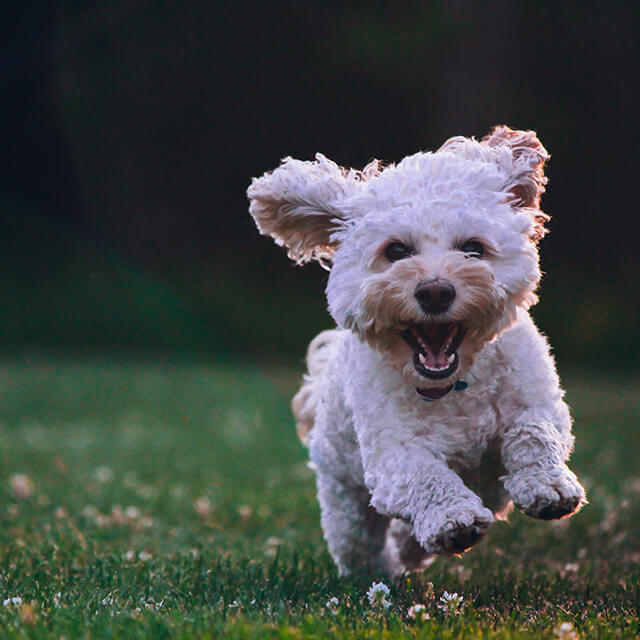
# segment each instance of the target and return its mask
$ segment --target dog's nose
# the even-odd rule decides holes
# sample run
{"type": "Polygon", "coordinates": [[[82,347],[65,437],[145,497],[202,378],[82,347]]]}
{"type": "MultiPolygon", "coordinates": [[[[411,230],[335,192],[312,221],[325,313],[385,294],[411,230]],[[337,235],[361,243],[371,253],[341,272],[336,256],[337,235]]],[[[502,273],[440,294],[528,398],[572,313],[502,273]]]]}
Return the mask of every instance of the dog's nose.
{"type": "Polygon", "coordinates": [[[414,294],[424,312],[432,314],[437,314],[442,313],[448,310],[455,299],[456,293],[455,289],[451,283],[445,280],[434,280],[421,283],[416,287],[414,294]]]}

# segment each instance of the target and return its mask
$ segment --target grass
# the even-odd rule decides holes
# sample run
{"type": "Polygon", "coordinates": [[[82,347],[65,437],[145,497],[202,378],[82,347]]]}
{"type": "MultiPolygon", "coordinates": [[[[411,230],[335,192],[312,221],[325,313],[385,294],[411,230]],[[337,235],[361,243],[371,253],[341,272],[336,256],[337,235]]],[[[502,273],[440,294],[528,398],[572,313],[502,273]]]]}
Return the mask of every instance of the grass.
{"type": "Polygon", "coordinates": [[[21,598],[0,608],[1,638],[356,638],[634,638],[639,634],[640,578],[640,472],[638,468],[640,383],[630,378],[622,383],[575,371],[565,380],[576,421],[577,443],[572,465],[589,488],[590,504],[575,519],[543,524],[514,513],[509,524],[495,525],[485,542],[461,558],[437,560],[424,574],[411,576],[390,593],[391,607],[383,613],[373,609],[365,598],[372,576],[338,579],[322,540],[312,474],[306,466],[306,453],[296,438],[288,404],[300,371],[236,364],[109,360],[70,360],[44,357],[0,362],[0,599],[21,598]],[[444,591],[460,593],[464,599],[460,614],[445,615],[437,605],[444,591]],[[407,617],[409,606],[423,602],[431,619],[419,623],[407,617]],[[334,596],[339,604],[330,611],[325,604],[334,596]]]}

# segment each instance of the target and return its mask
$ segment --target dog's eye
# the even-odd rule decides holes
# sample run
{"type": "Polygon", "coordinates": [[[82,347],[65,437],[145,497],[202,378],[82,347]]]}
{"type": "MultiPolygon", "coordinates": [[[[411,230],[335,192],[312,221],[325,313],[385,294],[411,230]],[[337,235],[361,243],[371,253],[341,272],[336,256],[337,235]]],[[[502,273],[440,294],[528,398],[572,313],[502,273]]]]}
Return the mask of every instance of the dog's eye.
{"type": "Polygon", "coordinates": [[[384,252],[385,256],[390,262],[394,262],[408,257],[413,255],[414,251],[410,248],[403,244],[399,242],[392,242],[386,247],[384,252]]]}
{"type": "Polygon", "coordinates": [[[463,252],[469,255],[469,257],[482,257],[484,253],[484,249],[483,245],[479,242],[474,240],[469,240],[464,242],[459,245],[459,249],[463,252]]]}

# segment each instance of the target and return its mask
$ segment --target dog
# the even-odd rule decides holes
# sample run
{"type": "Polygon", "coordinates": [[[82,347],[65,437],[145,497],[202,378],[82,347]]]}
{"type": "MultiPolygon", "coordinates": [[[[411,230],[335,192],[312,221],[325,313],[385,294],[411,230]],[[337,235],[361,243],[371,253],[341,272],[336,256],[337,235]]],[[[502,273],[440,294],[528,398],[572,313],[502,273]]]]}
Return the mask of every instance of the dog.
{"type": "Polygon", "coordinates": [[[329,269],[326,301],[338,328],[320,333],[311,343],[307,354],[308,374],[292,403],[300,437],[307,443],[316,478],[324,537],[340,574],[382,571],[393,577],[427,566],[436,554],[460,554],[482,539],[495,519],[504,519],[513,504],[527,515],[545,520],[567,517],[585,504],[585,491],[566,463],[574,445],[570,416],[548,344],[529,316],[540,278],[538,246],[549,218],[539,207],[545,187],[544,165],[549,156],[535,133],[498,126],[482,139],[451,137],[435,152],[419,152],[387,167],[374,160],[361,171],[343,168],[319,153],[313,162],[285,158],[277,169],[253,180],[248,190],[250,212],[260,232],[287,248],[289,257],[300,265],[314,259],[329,269]]]}

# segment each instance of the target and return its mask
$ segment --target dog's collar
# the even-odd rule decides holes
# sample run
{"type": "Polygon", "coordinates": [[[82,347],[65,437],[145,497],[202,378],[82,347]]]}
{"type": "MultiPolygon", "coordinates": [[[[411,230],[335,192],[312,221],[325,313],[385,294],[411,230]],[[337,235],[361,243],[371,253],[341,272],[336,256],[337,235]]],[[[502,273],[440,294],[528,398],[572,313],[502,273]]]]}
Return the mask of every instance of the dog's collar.
{"type": "Polygon", "coordinates": [[[452,385],[448,388],[443,389],[442,393],[436,397],[431,398],[426,396],[421,393],[419,389],[416,390],[417,395],[423,400],[427,402],[432,402],[441,398],[449,394],[452,390],[457,391],[462,391],[468,388],[468,383],[462,380],[458,380],[452,385]]]}

